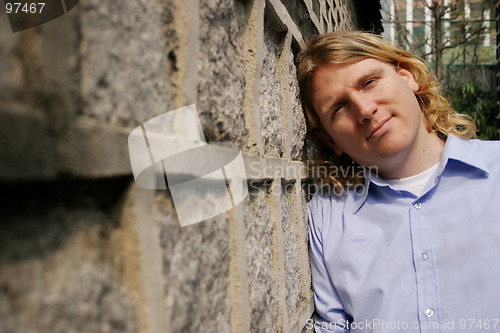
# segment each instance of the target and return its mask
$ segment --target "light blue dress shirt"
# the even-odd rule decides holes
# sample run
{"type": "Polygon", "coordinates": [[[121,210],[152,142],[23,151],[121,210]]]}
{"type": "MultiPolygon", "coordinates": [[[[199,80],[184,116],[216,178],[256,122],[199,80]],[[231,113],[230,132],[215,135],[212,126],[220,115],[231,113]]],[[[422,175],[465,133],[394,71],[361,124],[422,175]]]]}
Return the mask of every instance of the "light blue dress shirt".
{"type": "Polygon", "coordinates": [[[310,225],[310,253],[316,310],[314,326],[317,332],[500,332],[500,190],[500,142],[472,140],[466,141],[449,135],[438,168],[419,197],[394,186],[390,187],[374,176],[367,180],[367,190],[362,193],[345,193],[339,197],[325,193],[317,193],[308,204],[310,225]]]}

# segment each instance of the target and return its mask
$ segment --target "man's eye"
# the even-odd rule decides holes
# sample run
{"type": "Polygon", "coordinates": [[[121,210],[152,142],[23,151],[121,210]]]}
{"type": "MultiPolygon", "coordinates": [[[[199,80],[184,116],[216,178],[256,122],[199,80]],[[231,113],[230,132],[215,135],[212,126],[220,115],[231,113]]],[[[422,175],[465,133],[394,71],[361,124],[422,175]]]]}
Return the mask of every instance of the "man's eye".
{"type": "Polygon", "coordinates": [[[363,87],[364,88],[369,86],[375,82],[376,80],[376,78],[371,78],[373,79],[370,79],[364,82],[363,87]]]}
{"type": "Polygon", "coordinates": [[[345,104],[346,103],[341,103],[343,104],[339,104],[333,107],[332,110],[331,117],[333,118],[337,112],[341,111],[345,104]]]}

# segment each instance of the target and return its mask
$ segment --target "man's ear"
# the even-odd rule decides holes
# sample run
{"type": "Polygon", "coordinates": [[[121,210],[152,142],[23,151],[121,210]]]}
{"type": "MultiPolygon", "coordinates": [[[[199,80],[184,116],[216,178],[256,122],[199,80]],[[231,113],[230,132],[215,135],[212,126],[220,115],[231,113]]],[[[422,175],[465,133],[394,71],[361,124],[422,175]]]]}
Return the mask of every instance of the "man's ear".
{"type": "Polygon", "coordinates": [[[399,74],[407,83],[414,93],[415,93],[419,90],[419,86],[411,72],[400,65],[398,63],[398,67],[397,70],[399,74]]]}

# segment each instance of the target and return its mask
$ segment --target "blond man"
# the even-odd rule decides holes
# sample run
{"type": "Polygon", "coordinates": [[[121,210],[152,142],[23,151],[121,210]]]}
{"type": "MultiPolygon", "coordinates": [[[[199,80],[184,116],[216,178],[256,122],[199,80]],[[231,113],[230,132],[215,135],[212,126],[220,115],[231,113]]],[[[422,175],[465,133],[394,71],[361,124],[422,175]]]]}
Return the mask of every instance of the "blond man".
{"type": "Polygon", "coordinates": [[[500,207],[500,192],[496,190],[500,180],[500,143],[469,139],[475,135],[475,126],[470,118],[454,111],[442,95],[439,83],[426,65],[413,55],[384,41],[377,36],[368,33],[339,31],[318,36],[309,41],[298,56],[298,78],[308,125],[308,133],[315,146],[316,166],[321,166],[323,187],[308,204],[310,221],[311,261],[316,310],[314,326],[318,332],[477,332],[485,330],[500,332],[500,207]],[[378,171],[374,173],[349,172],[353,168],[367,168],[378,171]]]}

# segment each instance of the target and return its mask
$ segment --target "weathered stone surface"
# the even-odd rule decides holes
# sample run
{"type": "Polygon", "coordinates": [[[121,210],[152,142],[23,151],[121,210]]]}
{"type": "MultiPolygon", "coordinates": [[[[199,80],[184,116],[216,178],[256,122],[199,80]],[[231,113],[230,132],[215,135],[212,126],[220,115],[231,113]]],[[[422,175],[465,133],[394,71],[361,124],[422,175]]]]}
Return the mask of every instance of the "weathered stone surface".
{"type": "Polygon", "coordinates": [[[333,16],[335,23],[336,28],[339,29],[352,30],[356,28],[358,19],[356,16],[356,6],[354,1],[339,0],[334,0],[334,11],[333,16]]]}
{"type": "Polygon", "coordinates": [[[291,150],[290,155],[292,160],[300,160],[303,153],[304,141],[306,133],[306,123],[301,101],[300,97],[300,93],[297,82],[296,69],[294,62],[294,58],[292,54],[290,54],[289,69],[290,84],[289,85],[289,95],[291,99],[292,112],[290,116],[291,121],[290,126],[292,126],[291,135],[291,150]]]}
{"type": "Polygon", "coordinates": [[[200,38],[198,64],[198,94],[197,105],[201,118],[202,125],[207,141],[231,141],[242,146],[245,141],[246,130],[243,109],[243,96],[245,81],[245,73],[243,51],[243,39],[239,37],[243,34],[246,17],[244,5],[238,1],[226,0],[200,0],[200,27],[199,32],[200,38]]]}
{"type": "Polygon", "coordinates": [[[82,104],[82,113],[106,122],[135,127],[153,117],[173,109],[170,92],[168,52],[173,46],[169,25],[173,25],[173,1],[137,1],[131,0],[115,2],[109,1],[90,0],[79,3],[78,8],[81,13],[81,30],[82,104]]]}
{"type": "Polygon", "coordinates": [[[229,294],[229,266],[230,262],[229,243],[229,221],[227,215],[220,215],[215,218],[199,223],[181,228],[177,219],[171,199],[166,191],[157,193],[156,209],[155,214],[161,229],[161,245],[164,253],[163,257],[165,280],[167,281],[165,301],[169,315],[170,332],[231,332],[230,316],[231,312],[231,302],[229,294]]]}
{"type": "MultiPolygon", "coordinates": [[[[53,21],[31,29],[17,33],[12,33],[7,21],[1,20],[0,37],[0,56],[2,60],[0,66],[0,96],[1,104],[6,108],[13,104],[22,105],[34,115],[39,116],[45,116],[49,125],[48,130],[50,134],[58,133],[77,113],[79,99],[78,46],[77,13],[73,11],[53,21]]],[[[8,15],[2,15],[6,20],[8,15]]],[[[10,108],[13,112],[17,108],[10,108]]]]}
{"type": "Polygon", "coordinates": [[[303,220],[302,225],[302,230],[304,237],[304,244],[303,244],[305,249],[308,249],[309,239],[309,221],[307,205],[306,196],[306,187],[302,186],[300,193],[300,197],[299,199],[301,202],[301,206],[302,212],[301,210],[303,220]]]}
{"type": "Polygon", "coordinates": [[[261,124],[261,135],[264,147],[264,151],[266,155],[275,156],[282,156],[283,152],[284,132],[284,123],[282,113],[282,95],[281,84],[278,72],[278,62],[281,51],[282,43],[277,33],[275,33],[267,20],[264,29],[263,64],[260,84],[259,88],[261,124]]]}
{"type": "Polygon", "coordinates": [[[301,190],[299,196],[298,201],[300,201],[300,209],[302,210],[297,213],[302,214],[302,221],[299,225],[300,231],[298,232],[302,232],[302,238],[303,242],[301,248],[306,259],[308,264],[303,268],[307,271],[303,272],[304,276],[304,284],[311,287],[307,288],[303,297],[304,299],[309,300],[313,297],[312,290],[310,265],[308,260],[309,258],[309,221],[307,205],[305,188],[301,185],[301,190]]]}
{"type": "Polygon", "coordinates": [[[275,245],[273,245],[273,235],[277,230],[269,211],[269,207],[266,198],[266,190],[264,186],[260,189],[255,189],[250,192],[249,202],[245,209],[246,243],[247,253],[250,308],[250,332],[277,332],[278,323],[275,315],[279,313],[279,302],[278,287],[276,273],[273,267],[273,247],[275,256],[277,255],[275,245]]]}
{"type": "Polygon", "coordinates": [[[11,95],[14,90],[21,90],[24,83],[21,69],[21,59],[17,56],[16,49],[19,42],[20,34],[12,34],[7,15],[3,14],[0,17],[0,57],[2,60],[0,63],[0,83],[0,98],[5,101],[11,95]]]}
{"type": "Polygon", "coordinates": [[[293,316],[302,300],[302,274],[303,274],[300,262],[300,254],[298,244],[298,240],[292,210],[292,204],[293,196],[290,192],[294,187],[289,185],[283,187],[281,199],[281,204],[284,254],[285,272],[285,307],[289,317],[293,316]]]}
{"type": "Polygon", "coordinates": [[[4,187],[10,195],[6,201],[2,199],[2,222],[0,226],[0,332],[137,332],[137,320],[132,296],[122,280],[124,258],[119,250],[121,239],[119,235],[117,221],[111,212],[120,205],[120,192],[129,179],[109,182],[70,182],[66,184],[45,184],[4,187]]]}
{"type": "Polygon", "coordinates": [[[303,36],[306,40],[317,34],[318,34],[318,29],[315,25],[311,19],[309,15],[309,11],[304,1],[281,0],[296,25],[300,30],[303,36]]]}
{"type": "MultiPolygon", "coordinates": [[[[137,0],[109,1],[83,0],[68,14],[44,25],[18,34],[11,34],[6,15],[0,15],[0,122],[3,129],[0,170],[2,182],[9,181],[12,185],[2,188],[10,200],[0,202],[0,332],[141,332],[145,331],[166,332],[229,332],[248,327],[250,332],[280,332],[298,327],[311,299],[309,271],[304,252],[307,248],[306,208],[303,193],[300,206],[293,182],[299,177],[273,171],[288,163],[280,157],[301,160],[305,126],[297,90],[295,70],[290,49],[284,48],[287,25],[294,19],[305,32],[314,30],[301,2],[281,1],[199,0],[199,8],[186,8],[183,0],[137,0]],[[229,212],[202,223],[180,228],[168,190],[157,192],[155,204],[127,191],[131,180],[126,140],[128,129],[173,109],[194,95],[207,141],[230,141],[244,147],[262,137],[265,157],[255,157],[261,167],[250,178],[257,183],[241,208],[244,219],[236,228],[229,212]],[[244,124],[243,101],[245,84],[255,81],[258,99],[253,100],[253,84],[246,85],[252,100],[245,112],[258,126],[244,124]],[[284,177],[289,182],[278,199],[271,197],[266,182],[280,183],[284,177]],[[154,215],[153,231],[144,238],[144,224],[135,230],[136,223],[148,223],[149,212],[154,215]],[[292,18],[283,17],[289,6],[301,9],[290,12],[292,18]],[[279,6],[278,15],[269,15],[270,6],[279,6]],[[30,183],[36,179],[51,179],[50,183],[30,183]],[[83,179],[60,182],[69,175],[83,179]],[[161,275],[159,259],[150,254],[161,252],[161,275]],[[144,269],[156,263],[157,272],[144,269]],[[156,318],[165,319],[160,326],[154,324],[156,318]],[[302,211],[304,224],[296,223],[302,211]],[[280,221],[273,220],[274,212],[281,216],[280,221]],[[146,274],[154,274],[157,279],[146,279],[146,274]],[[257,132],[248,138],[247,129],[257,132]],[[266,177],[263,167],[273,172],[266,177]],[[187,59],[196,59],[190,68],[187,59]],[[253,102],[258,113],[253,117],[253,102]],[[159,298],[147,297],[156,292],[159,298]],[[196,44],[196,52],[188,48],[196,44]]],[[[352,1],[335,0],[336,26],[351,27],[352,1]]],[[[180,120],[160,127],[178,138],[180,120]]],[[[294,43],[302,41],[298,29],[290,25],[294,43]]]]}

